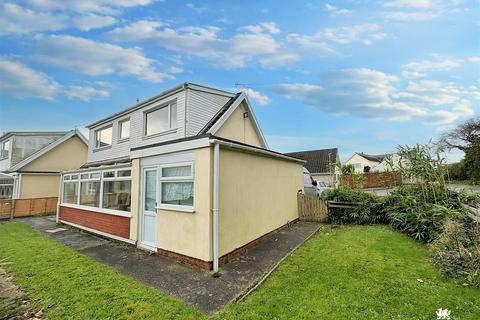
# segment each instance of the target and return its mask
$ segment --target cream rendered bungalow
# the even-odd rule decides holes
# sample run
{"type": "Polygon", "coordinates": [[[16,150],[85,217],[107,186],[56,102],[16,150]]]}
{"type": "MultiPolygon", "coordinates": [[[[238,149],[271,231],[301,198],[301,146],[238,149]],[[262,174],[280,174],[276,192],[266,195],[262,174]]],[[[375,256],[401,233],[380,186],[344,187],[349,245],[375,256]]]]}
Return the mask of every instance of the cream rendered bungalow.
{"type": "Polygon", "coordinates": [[[134,244],[141,248],[205,269],[218,271],[218,267],[276,230],[298,219],[297,192],[303,189],[302,165],[304,161],[269,150],[245,93],[236,94],[189,83],[185,83],[90,125],[90,140],[87,164],[81,169],[63,173],[60,201],[57,217],[58,221],[111,238],[134,244]]]}
{"type": "Polygon", "coordinates": [[[0,198],[7,199],[25,199],[57,197],[60,183],[60,172],[81,167],[87,160],[88,142],[84,136],[76,130],[65,132],[8,132],[0,136],[0,198]]]}

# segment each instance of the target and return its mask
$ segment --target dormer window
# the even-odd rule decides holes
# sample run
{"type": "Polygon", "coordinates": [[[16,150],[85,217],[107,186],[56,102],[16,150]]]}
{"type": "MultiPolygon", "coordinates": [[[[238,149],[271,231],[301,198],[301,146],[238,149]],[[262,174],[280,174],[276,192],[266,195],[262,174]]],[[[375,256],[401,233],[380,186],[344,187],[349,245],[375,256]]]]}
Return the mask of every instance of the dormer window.
{"type": "Polygon", "coordinates": [[[118,138],[119,136],[119,140],[125,140],[129,139],[130,135],[130,120],[128,119],[120,121],[119,122],[118,127],[119,133],[118,138]]]}
{"type": "Polygon", "coordinates": [[[7,158],[8,158],[9,154],[10,144],[10,140],[9,140],[2,142],[0,145],[0,159],[7,158]]]}
{"type": "Polygon", "coordinates": [[[95,131],[95,147],[98,148],[108,147],[112,145],[112,127],[111,125],[109,126],[95,131]]]}
{"type": "Polygon", "coordinates": [[[177,111],[176,104],[171,104],[164,106],[145,113],[145,135],[149,136],[157,134],[168,131],[177,127],[177,111]]]}

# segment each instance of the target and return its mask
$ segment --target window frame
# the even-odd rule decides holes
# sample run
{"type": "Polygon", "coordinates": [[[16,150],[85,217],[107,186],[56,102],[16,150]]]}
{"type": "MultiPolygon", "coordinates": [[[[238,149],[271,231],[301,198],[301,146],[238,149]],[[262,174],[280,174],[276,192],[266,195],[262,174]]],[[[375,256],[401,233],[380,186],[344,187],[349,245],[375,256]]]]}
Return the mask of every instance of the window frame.
{"type": "Polygon", "coordinates": [[[11,144],[10,139],[8,139],[6,140],[1,142],[0,145],[0,160],[7,159],[10,157],[11,148],[11,144]],[[3,156],[4,151],[7,151],[7,155],[5,156],[3,156]],[[3,146],[8,145],[8,149],[3,148],[5,147],[3,146]]]}
{"type": "Polygon", "coordinates": [[[193,213],[195,212],[195,182],[194,161],[187,161],[189,162],[184,162],[164,164],[158,166],[158,193],[157,195],[158,203],[156,208],[162,210],[181,211],[193,213]],[[162,182],[191,182],[193,186],[192,188],[193,200],[193,204],[190,206],[186,205],[166,204],[162,203],[162,182]],[[190,176],[170,177],[163,177],[163,169],[165,168],[180,167],[184,166],[190,166],[190,176]]]}
{"type": "Polygon", "coordinates": [[[130,117],[126,118],[125,118],[118,121],[118,133],[118,143],[124,142],[130,140],[131,130],[131,124],[130,117]],[[122,124],[126,123],[127,121],[128,123],[129,131],[129,135],[126,137],[122,138],[122,124]]]}
{"type": "Polygon", "coordinates": [[[94,130],[94,150],[101,150],[111,148],[113,144],[113,125],[112,123],[110,124],[94,130]],[[110,134],[112,135],[110,144],[105,146],[99,146],[98,144],[99,140],[97,138],[97,133],[98,133],[109,128],[110,128],[112,133],[110,134]]]}
{"type": "Polygon", "coordinates": [[[132,167],[122,167],[120,168],[107,168],[102,170],[82,171],[65,174],[62,177],[62,183],[61,187],[62,191],[61,206],[77,208],[82,210],[91,211],[126,217],[131,217],[131,211],[125,211],[106,208],[103,207],[103,197],[104,181],[131,181],[133,176],[118,176],[118,171],[131,171],[132,167]],[[80,204],[81,188],[81,182],[100,181],[99,207],[82,205],[80,204]],[[63,195],[65,183],[75,183],[77,186],[77,200],[75,204],[68,203],[64,202],[63,195]],[[105,172],[114,172],[114,176],[105,178],[104,175],[105,172]],[[83,174],[88,174],[88,178],[81,178],[83,174]],[[99,174],[99,177],[94,177],[95,174],[99,174]]]}
{"type": "Polygon", "coordinates": [[[171,102],[154,107],[144,111],[143,118],[143,137],[146,138],[154,137],[172,132],[178,129],[178,107],[176,101],[175,102],[171,102]],[[147,118],[148,114],[150,114],[164,108],[168,108],[168,122],[169,126],[166,130],[151,134],[147,134],[148,124],[147,118]],[[175,104],[177,113],[176,118],[176,120],[174,124],[172,124],[172,115],[171,113],[173,104],[174,106],[175,104]]]}

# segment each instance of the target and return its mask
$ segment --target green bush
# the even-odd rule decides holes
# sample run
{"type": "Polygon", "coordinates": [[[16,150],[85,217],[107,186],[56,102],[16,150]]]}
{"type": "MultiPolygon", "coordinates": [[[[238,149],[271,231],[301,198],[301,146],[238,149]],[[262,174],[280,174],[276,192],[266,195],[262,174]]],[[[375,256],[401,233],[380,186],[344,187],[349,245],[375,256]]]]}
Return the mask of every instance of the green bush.
{"type": "Polygon", "coordinates": [[[326,191],[322,196],[323,200],[355,203],[359,203],[359,207],[349,208],[329,208],[328,219],[330,223],[345,224],[386,224],[388,223],[383,207],[384,203],[383,199],[372,194],[366,193],[359,189],[353,189],[344,185],[342,185],[335,189],[326,191]]]}

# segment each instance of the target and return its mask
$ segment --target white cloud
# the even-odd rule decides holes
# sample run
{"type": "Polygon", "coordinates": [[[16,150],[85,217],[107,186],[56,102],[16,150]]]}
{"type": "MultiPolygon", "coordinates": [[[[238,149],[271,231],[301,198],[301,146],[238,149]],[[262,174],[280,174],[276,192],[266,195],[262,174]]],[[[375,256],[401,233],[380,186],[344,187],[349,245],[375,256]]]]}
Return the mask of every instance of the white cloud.
{"type": "Polygon", "coordinates": [[[109,91],[102,89],[97,89],[93,87],[89,86],[84,86],[72,85],[67,87],[64,91],[68,99],[73,100],[78,99],[84,101],[89,101],[93,98],[98,98],[107,97],[111,94],[109,91]]]}
{"type": "Polygon", "coordinates": [[[406,78],[410,79],[424,77],[427,75],[426,72],[431,71],[448,71],[460,67],[462,64],[462,60],[454,59],[447,59],[443,60],[439,60],[435,61],[427,60],[417,61],[402,65],[402,75],[406,78]]]}
{"type": "Polygon", "coordinates": [[[35,97],[50,100],[54,98],[59,90],[59,85],[45,74],[34,70],[20,63],[4,58],[0,57],[0,74],[2,75],[0,78],[0,91],[9,94],[22,98],[25,97],[35,97]]]}
{"type": "Polygon", "coordinates": [[[468,58],[468,61],[474,63],[480,63],[480,56],[472,56],[468,58]]]}
{"type": "Polygon", "coordinates": [[[459,7],[458,7],[461,1],[435,0],[396,0],[394,1],[389,1],[385,2],[384,7],[394,8],[398,11],[393,11],[384,13],[385,17],[388,19],[400,21],[424,21],[431,20],[440,16],[447,14],[455,13],[460,11],[459,7]]]}
{"type": "Polygon", "coordinates": [[[398,77],[369,69],[348,69],[342,71],[330,73],[325,76],[320,84],[298,83],[292,84],[286,83],[274,86],[274,91],[288,98],[297,99],[308,105],[316,107],[323,111],[333,115],[351,115],[365,118],[401,121],[416,119],[420,119],[428,123],[450,123],[462,118],[474,115],[473,101],[480,101],[480,89],[474,86],[468,87],[460,87],[452,83],[444,83],[437,81],[424,80],[417,82],[409,82],[406,88],[402,88],[402,83],[398,77]]]}
{"type": "Polygon", "coordinates": [[[204,58],[227,69],[231,69],[244,67],[249,62],[255,61],[264,66],[272,66],[287,63],[297,59],[295,54],[288,51],[282,43],[273,36],[280,31],[274,22],[263,22],[257,25],[252,25],[241,28],[242,32],[236,34],[229,38],[220,38],[221,29],[212,25],[203,27],[189,26],[181,27],[176,29],[157,21],[142,20],[123,27],[118,27],[107,34],[116,41],[147,41],[172,51],[198,57],[204,58]]]}
{"type": "Polygon", "coordinates": [[[117,13],[119,9],[128,8],[138,6],[145,6],[154,2],[154,0],[81,0],[83,1],[75,0],[26,0],[31,6],[44,10],[65,10],[83,13],[93,13],[112,14],[117,13]]]}
{"type": "Polygon", "coordinates": [[[38,61],[77,72],[93,76],[102,75],[117,74],[123,76],[133,76],[139,79],[146,80],[153,82],[158,82],[167,77],[171,76],[155,69],[155,61],[145,57],[142,51],[138,48],[125,48],[111,44],[98,42],[78,37],[63,35],[54,35],[48,36],[40,35],[35,37],[34,48],[35,55],[33,57],[38,61]]]}
{"type": "Polygon", "coordinates": [[[389,1],[385,2],[384,6],[388,7],[407,8],[430,8],[438,5],[441,1],[433,0],[397,0],[393,1],[389,1]]]}
{"type": "Polygon", "coordinates": [[[259,105],[264,106],[268,104],[269,104],[270,101],[268,96],[262,94],[258,91],[254,90],[250,88],[246,88],[241,90],[244,92],[245,92],[249,100],[253,101],[259,105]]]}
{"type": "Polygon", "coordinates": [[[272,34],[276,34],[280,33],[280,29],[278,27],[275,22],[263,22],[256,25],[248,25],[241,28],[239,29],[243,29],[251,33],[259,33],[266,32],[272,34]]]}
{"type": "Polygon", "coordinates": [[[187,2],[186,7],[198,13],[202,13],[207,9],[204,7],[199,7],[197,6],[193,3],[188,3],[187,2]]]}
{"type": "Polygon", "coordinates": [[[325,10],[331,14],[332,15],[340,15],[352,13],[350,12],[352,11],[344,8],[339,8],[331,4],[327,3],[325,5],[325,10]]]}
{"type": "Polygon", "coordinates": [[[376,24],[362,24],[358,25],[330,28],[326,28],[312,35],[301,35],[293,33],[288,36],[287,40],[307,48],[317,48],[326,53],[333,53],[334,49],[332,48],[333,44],[349,44],[355,42],[359,42],[368,45],[372,44],[373,42],[382,40],[386,37],[385,33],[381,32],[381,27],[376,24]]]}
{"type": "Polygon", "coordinates": [[[393,20],[402,21],[425,21],[430,20],[438,16],[439,15],[433,12],[391,12],[386,14],[386,18],[393,20]]]}
{"type": "Polygon", "coordinates": [[[32,10],[23,8],[13,3],[4,3],[0,8],[0,34],[22,34],[26,33],[51,30],[50,31],[60,30],[66,27],[67,18],[62,15],[58,15],[47,13],[39,13],[32,10]]]}
{"type": "Polygon", "coordinates": [[[103,28],[115,24],[116,20],[114,17],[94,14],[88,14],[75,17],[73,20],[74,25],[79,29],[83,31],[88,31],[94,29],[103,28]]]}

